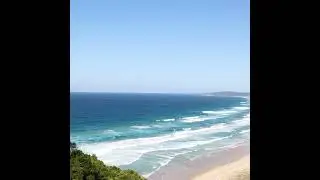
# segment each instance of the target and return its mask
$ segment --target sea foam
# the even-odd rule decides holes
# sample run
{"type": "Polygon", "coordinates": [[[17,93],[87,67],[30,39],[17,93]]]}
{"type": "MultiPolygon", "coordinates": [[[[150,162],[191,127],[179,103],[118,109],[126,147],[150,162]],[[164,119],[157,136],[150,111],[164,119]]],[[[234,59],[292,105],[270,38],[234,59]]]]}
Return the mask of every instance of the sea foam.
{"type": "Polygon", "coordinates": [[[131,128],[138,129],[148,129],[152,127],[148,126],[131,126],[131,128]]]}
{"type": "Polygon", "coordinates": [[[130,164],[135,161],[139,159],[142,155],[148,152],[156,151],[175,150],[189,148],[196,146],[214,142],[218,140],[223,140],[220,138],[214,138],[206,140],[199,140],[189,141],[188,138],[193,138],[198,136],[220,132],[229,132],[233,130],[225,124],[221,123],[222,124],[217,124],[207,128],[203,128],[195,130],[180,131],[173,134],[155,137],[122,140],[118,141],[110,142],[106,142],[91,144],[84,144],[80,147],[82,150],[91,154],[95,154],[103,161],[108,164],[121,165],[125,165],[130,164]]]}

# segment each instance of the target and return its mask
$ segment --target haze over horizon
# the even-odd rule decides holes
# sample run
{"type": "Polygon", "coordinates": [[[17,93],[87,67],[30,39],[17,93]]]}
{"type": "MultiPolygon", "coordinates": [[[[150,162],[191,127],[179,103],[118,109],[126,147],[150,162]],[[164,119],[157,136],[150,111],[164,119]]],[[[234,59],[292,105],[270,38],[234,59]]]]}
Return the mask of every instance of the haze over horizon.
{"type": "Polygon", "coordinates": [[[223,91],[250,92],[250,21],[249,0],[193,0],[187,1],[177,0],[147,1],[149,0],[123,1],[98,0],[92,1],[79,0],[71,2],[70,29],[70,92],[99,92],[162,93],[206,93],[223,91]]]}

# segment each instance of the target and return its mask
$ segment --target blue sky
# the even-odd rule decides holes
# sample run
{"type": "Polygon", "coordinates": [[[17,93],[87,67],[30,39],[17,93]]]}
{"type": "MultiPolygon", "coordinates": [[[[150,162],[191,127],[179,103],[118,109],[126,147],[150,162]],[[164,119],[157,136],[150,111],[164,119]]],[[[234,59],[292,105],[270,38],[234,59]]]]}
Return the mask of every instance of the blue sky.
{"type": "Polygon", "coordinates": [[[70,49],[70,90],[74,92],[180,92],[188,93],[193,92],[208,92],[228,90],[237,91],[249,91],[250,87],[250,15],[249,0],[71,0],[70,49]]]}

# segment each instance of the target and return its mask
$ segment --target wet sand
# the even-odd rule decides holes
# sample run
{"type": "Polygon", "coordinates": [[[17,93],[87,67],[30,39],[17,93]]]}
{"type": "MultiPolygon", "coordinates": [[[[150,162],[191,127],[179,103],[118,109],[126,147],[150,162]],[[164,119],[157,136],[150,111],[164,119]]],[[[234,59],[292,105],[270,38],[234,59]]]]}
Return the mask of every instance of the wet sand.
{"type": "Polygon", "coordinates": [[[225,150],[212,154],[207,154],[200,157],[194,160],[183,160],[178,163],[174,161],[163,167],[149,177],[148,176],[148,180],[212,180],[225,178],[242,180],[249,178],[250,154],[250,144],[243,144],[243,145],[225,150]],[[228,175],[221,177],[224,173],[228,174],[228,175]],[[219,176],[216,179],[215,176],[219,176]],[[231,171],[230,168],[232,168],[232,173],[231,171]],[[230,172],[226,173],[228,170],[230,172]]]}

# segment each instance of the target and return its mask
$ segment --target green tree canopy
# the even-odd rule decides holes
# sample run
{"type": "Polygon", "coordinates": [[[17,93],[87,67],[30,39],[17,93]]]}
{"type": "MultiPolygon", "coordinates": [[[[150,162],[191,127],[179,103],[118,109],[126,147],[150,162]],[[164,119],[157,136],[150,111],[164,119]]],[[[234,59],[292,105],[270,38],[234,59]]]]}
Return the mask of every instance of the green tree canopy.
{"type": "Polygon", "coordinates": [[[119,168],[115,166],[107,166],[94,155],[89,155],[82,152],[81,150],[77,149],[77,147],[75,143],[70,143],[70,164],[71,176],[71,180],[146,180],[145,178],[141,176],[136,172],[132,170],[122,170],[119,168]]]}

